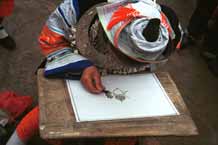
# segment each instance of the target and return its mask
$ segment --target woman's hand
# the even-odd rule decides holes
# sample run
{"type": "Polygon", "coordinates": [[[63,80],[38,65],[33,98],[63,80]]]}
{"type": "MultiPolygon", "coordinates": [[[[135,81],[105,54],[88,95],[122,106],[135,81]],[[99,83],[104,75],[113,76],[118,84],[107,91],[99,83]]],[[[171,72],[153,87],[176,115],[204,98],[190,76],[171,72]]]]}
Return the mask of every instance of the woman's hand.
{"type": "Polygon", "coordinates": [[[81,81],[83,85],[86,89],[92,93],[93,93],[97,94],[102,92],[104,88],[101,81],[101,77],[96,67],[95,66],[91,66],[87,68],[83,71],[83,73],[81,79],[81,81]]]}

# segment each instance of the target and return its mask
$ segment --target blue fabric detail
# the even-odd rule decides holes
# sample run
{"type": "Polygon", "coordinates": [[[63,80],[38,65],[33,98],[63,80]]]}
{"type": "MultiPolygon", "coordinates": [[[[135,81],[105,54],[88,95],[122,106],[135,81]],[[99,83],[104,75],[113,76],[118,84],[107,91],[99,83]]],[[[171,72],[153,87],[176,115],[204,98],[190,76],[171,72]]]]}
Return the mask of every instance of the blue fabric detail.
{"type": "Polygon", "coordinates": [[[65,22],[70,29],[71,26],[68,22],[61,8],[59,7],[58,6],[58,10],[65,22]]]}
{"type": "Polygon", "coordinates": [[[49,59],[55,56],[57,57],[62,54],[68,52],[69,53],[73,53],[72,50],[72,48],[68,47],[64,47],[66,48],[63,48],[52,53],[47,56],[47,59],[49,59]]]}
{"type": "Polygon", "coordinates": [[[63,74],[58,74],[50,76],[46,76],[46,78],[50,78],[53,79],[51,78],[56,79],[58,78],[61,79],[76,80],[80,80],[81,78],[82,73],[81,73],[77,75],[69,75],[65,73],[66,74],[61,73],[63,74]]]}
{"type": "Polygon", "coordinates": [[[79,5],[78,0],[72,0],[73,5],[76,12],[76,14],[77,20],[79,18],[80,14],[79,5]]]}
{"type": "MultiPolygon", "coordinates": [[[[84,69],[88,67],[93,65],[93,63],[91,61],[87,60],[83,60],[73,63],[68,64],[64,66],[49,70],[46,70],[45,68],[44,76],[47,77],[58,76],[56,77],[60,76],[65,76],[68,73],[73,72],[71,73],[75,74],[75,77],[77,77],[81,75],[84,69]]],[[[64,77],[60,77],[62,78],[64,77]]]]}
{"type": "Polygon", "coordinates": [[[48,26],[51,31],[52,29],[52,31],[57,33],[61,35],[65,35],[65,32],[63,30],[50,26],[48,26]]]}

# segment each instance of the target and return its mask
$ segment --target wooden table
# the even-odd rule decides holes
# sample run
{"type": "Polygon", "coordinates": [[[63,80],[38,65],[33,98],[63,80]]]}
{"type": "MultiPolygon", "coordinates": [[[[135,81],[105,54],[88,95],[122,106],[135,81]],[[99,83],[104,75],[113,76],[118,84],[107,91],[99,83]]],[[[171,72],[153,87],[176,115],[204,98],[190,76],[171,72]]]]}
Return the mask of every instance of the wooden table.
{"type": "Polygon", "coordinates": [[[72,106],[71,106],[69,97],[68,92],[65,81],[60,79],[46,79],[43,75],[43,70],[38,70],[38,88],[39,96],[40,118],[40,134],[42,138],[82,138],[105,137],[116,137],[139,136],[164,136],[168,135],[183,136],[198,135],[197,129],[183,100],[175,84],[167,72],[156,73],[156,74],[172,101],[176,107],[180,114],[181,115],[175,116],[155,117],[151,117],[139,119],[124,120],[108,121],[88,122],[78,123],[75,118],[72,106]]]}

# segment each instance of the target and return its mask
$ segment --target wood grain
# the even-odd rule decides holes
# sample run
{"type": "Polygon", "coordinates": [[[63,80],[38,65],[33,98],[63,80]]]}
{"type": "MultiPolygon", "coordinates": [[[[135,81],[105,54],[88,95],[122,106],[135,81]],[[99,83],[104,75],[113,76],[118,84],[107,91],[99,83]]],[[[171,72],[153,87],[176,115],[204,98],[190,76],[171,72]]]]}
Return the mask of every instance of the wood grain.
{"type": "Polygon", "coordinates": [[[176,107],[180,114],[176,116],[152,117],[137,119],[122,120],[108,121],[86,122],[78,123],[75,118],[72,106],[71,107],[68,91],[64,80],[56,79],[46,79],[43,75],[43,70],[38,70],[38,88],[39,96],[40,118],[40,134],[42,138],[80,138],[87,137],[85,138],[102,137],[116,137],[139,136],[162,136],[171,135],[182,136],[197,135],[198,133],[197,129],[183,100],[175,84],[172,80],[168,73],[164,72],[160,72],[156,73],[156,74],[167,93],[176,107]]]}

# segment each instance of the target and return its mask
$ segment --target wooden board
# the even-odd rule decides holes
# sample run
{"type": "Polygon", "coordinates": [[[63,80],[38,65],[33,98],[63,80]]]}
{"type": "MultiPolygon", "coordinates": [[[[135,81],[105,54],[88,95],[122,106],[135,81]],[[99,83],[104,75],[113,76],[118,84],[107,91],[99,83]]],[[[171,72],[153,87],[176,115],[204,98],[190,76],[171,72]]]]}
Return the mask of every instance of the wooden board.
{"type": "Polygon", "coordinates": [[[138,136],[163,136],[170,135],[183,136],[196,135],[198,134],[197,129],[183,100],[175,84],[170,77],[168,73],[165,72],[157,73],[156,74],[172,101],[176,107],[180,114],[181,115],[175,116],[155,117],[151,117],[139,119],[123,120],[109,121],[87,122],[78,123],[75,118],[74,113],[72,108],[65,81],[60,79],[46,79],[43,75],[43,70],[38,70],[38,90],[39,96],[40,118],[40,134],[42,138],[64,138],[103,137],[115,137],[138,136]]]}

